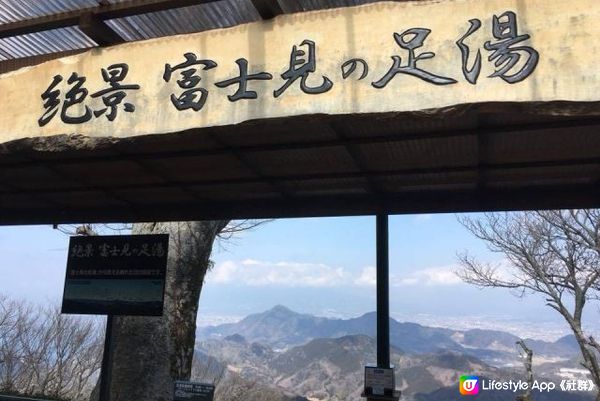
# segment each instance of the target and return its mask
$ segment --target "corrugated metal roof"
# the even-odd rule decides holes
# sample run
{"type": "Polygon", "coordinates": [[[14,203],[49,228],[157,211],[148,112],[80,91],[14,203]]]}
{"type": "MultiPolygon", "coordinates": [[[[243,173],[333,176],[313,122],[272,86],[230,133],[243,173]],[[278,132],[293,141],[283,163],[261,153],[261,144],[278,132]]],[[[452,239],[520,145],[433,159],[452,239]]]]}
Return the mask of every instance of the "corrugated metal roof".
{"type": "Polygon", "coordinates": [[[64,12],[88,8],[97,6],[100,3],[96,0],[0,0],[0,24],[25,20],[37,17],[46,16],[64,12]]]}
{"type": "Polygon", "coordinates": [[[196,32],[228,27],[259,20],[260,16],[249,0],[221,0],[221,1],[165,11],[111,20],[107,21],[108,25],[126,40],[131,41],[185,33],[196,32]]]}
{"type": "MultiPolygon", "coordinates": [[[[109,26],[128,42],[177,34],[196,32],[228,27],[259,20],[260,16],[250,0],[222,0],[181,8],[114,19],[105,21],[109,26]]],[[[6,60],[78,49],[84,49],[97,46],[95,42],[76,27],[69,27],[8,38],[0,39],[0,60],[6,60]]],[[[0,0],[0,25],[66,12],[87,9],[99,6],[100,3],[111,4],[122,3],[129,0],[0,0]]],[[[284,12],[290,13],[330,8],[352,6],[374,2],[378,0],[279,0],[278,2],[284,12]]]]}
{"type": "Polygon", "coordinates": [[[95,42],[86,35],[77,27],[68,27],[41,32],[28,34],[10,38],[0,39],[0,45],[1,53],[8,59],[27,57],[70,50],[83,49],[98,46],[95,42]]]}

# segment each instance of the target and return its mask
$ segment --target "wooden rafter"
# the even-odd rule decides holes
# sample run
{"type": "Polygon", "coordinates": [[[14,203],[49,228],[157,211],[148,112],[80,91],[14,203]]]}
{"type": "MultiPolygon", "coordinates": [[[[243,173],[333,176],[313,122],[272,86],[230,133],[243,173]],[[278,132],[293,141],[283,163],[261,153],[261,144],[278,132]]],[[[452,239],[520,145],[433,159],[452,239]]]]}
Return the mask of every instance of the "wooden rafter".
{"type": "Polygon", "coordinates": [[[101,21],[167,10],[213,2],[219,0],[130,0],[127,1],[66,12],[19,21],[0,25],[0,38],[5,38],[54,29],[62,28],[79,25],[82,16],[88,14],[93,15],[97,21],[101,21]]]}
{"type": "Polygon", "coordinates": [[[284,12],[277,0],[250,0],[260,15],[263,20],[271,19],[279,15],[284,14],[284,12]]]}
{"type": "Polygon", "coordinates": [[[125,40],[104,21],[98,18],[95,14],[89,13],[81,15],[79,25],[80,30],[93,40],[100,46],[107,46],[125,42],[125,40]]]}

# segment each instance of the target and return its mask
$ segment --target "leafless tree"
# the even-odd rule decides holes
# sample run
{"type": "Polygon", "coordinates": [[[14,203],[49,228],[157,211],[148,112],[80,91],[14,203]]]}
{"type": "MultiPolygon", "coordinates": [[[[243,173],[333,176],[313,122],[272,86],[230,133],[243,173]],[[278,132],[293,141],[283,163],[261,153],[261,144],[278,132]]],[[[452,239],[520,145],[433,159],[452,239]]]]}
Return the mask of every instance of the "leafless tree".
{"type": "Polygon", "coordinates": [[[199,382],[213,384],[217,388],[224,378],[227,372],[226,366],[218,362],[214,357],[207,355],[201,358],[194,357],[192,367],[191,380],[199,382]]]}
{"type": "Polygon", "coordinates": [[[101,329],[97,320],[92,319],[61,315],[59,308],[55,306],[47,307],[35,307],[22,301],[11,300],[4,296],[0,296],[0,391],[28,395],[36,395],[64,399],[83,400],[88,397],[100,365],[101,351],[101,329]]]}
{"type": "Polygon", "coordinates": [[[5,296],[0,296],[0,391],[7,392],[13,391],[18,384],[23,368],[21,362],[22,354],[20,337],[23,337],[21,332],[23,325],[19,322],[22,317],[27,316],[24,312],[25,304],[10,300],[5,296]]]}
{"type": "Polygon", "coordinates": [[[214,395],[215,401],[284,401],[285,399],[282,394],[273,389],[263,385],[259,385],[257,380],[241,376],[238,372],[229,370],[226,366],[213,357],[208,355],[204,355],[194,359],[191,379],[194,381],[215,385],[216,389],[214,395]]]}
{"type": "Polygon", "coordinates": [[[45,311],[45,326],[42,332],[46,334],[44,339],[54,356],[46,370],[46,378],[43,382],[47,384],[44,392],[56,398],[62,398],[81,399],[90,392],[89,384],[92,377],[98,370],[101,360],[101,350],[102,344],[99,324],[91,319],[83,319],[61,314],[58,306],[45,311]]]}
{"type": "Polygon", "coordinates": [[[233,401],[252,400],[256,398],[253,394],[253,392],[257,386],[257,382],[254,380],[249,380],[241,377],[240,375],[234,373],[227,376],[216,389],[215,396],[216,401],[233,401]]]}
{"type": "MultiPolygon", "coordinates": [[[[464,281],[482,287],[498,287],[516,290],[522,296],[529,292],[545,296],[546,304],[562,316],[573,333],[578,343],[583,361],[582,365],[589,371],[597,390],[600,386],[600,367],[598,361],[599,343],[583,329],[582,320],[586,305],[599,300],[600,290],[600,210],[564,210],[560,211],[544,211],[492,214],[485,214],[483,218],[476,219],[464,217],[458,219],[474,235],[485,242],[490,250],[504,255],[510,266],[506,268],[481,262],[466,252],[458,256],[462,267],[458,274],[464,281]]],[[[600,400],[599,392],[596,400],[600,400]]]]}

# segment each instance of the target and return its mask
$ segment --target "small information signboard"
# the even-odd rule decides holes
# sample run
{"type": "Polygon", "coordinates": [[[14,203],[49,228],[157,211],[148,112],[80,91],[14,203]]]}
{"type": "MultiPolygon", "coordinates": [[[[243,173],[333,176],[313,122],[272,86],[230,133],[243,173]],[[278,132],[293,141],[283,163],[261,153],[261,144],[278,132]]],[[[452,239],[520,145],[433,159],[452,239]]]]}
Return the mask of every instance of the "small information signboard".
{"type": "Polygon", "coordinates": [[[365,366],[365,385],[364,394],[368,396],[372,395],[376,396],[393,395],[395,388],[394,368],[381,368],[374,366],[365,366]]]}
{"type": "Polygon", "coordinates": [[[193,382],[179,381],[175,381],[174,397],[174,401],[213,401],[215,386],[211,384],[206,384],[193,382]]]}
{"type": "Polygon", "coordinates": [[[105,236],[83,236],[71,237],[70,241],[62,308],[62,313],[120,315],[162,316],[168,246],[168,234],[155,235],[105,236]]]}

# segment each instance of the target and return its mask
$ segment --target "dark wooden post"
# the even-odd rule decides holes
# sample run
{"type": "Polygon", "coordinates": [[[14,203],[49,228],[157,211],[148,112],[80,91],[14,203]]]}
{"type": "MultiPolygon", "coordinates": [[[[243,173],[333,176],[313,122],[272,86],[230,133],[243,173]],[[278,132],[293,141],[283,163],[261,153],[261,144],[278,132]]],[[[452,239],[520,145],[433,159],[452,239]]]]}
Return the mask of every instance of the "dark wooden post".
{"type": "Polygon", "coordinates": [[[377,366],[380,368],[390,368],[390,351],[389,328],[389,238],[388,215],[377,215],[376,220],[376,229],[377,275],[376,273],[377,291],[377,366]]]}
{"type": "Polygon", "coordinates": [[[111,339],[112,335],[113,315],[108,315],[107,318],[105,338],[103,355],[100,378],[100,382],[99,401],[110,401],[111,374],[112,370],[112,344],[111,339]]]}

